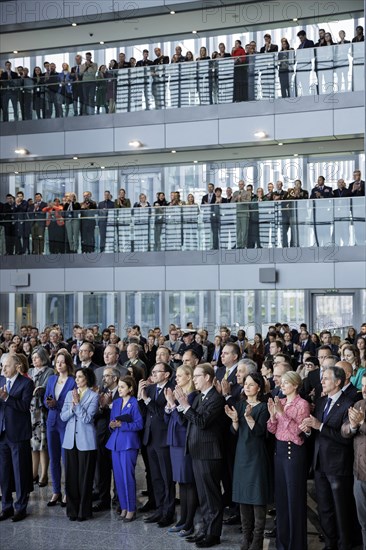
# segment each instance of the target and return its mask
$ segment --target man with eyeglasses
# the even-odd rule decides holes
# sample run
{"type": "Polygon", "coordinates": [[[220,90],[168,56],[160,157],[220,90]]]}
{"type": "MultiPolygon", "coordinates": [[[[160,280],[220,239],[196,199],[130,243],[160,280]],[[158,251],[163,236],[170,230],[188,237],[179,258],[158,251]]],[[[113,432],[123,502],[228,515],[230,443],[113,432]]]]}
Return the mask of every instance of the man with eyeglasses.
{"type": "Polygon", "coordinates": [[[100,393],[99,402],[99,409],[95,417],[95,421],[97,440],[96,486],[99,501],[92,508],[93,512],[98,512],[110,509],[111,505],[111,480],[112,464],[111,451],[106,448],[106,444],[110,436],[109,424],[112,405],[112,401],[119,397],[118,391],[119,371],[113,367],[105,367],[103,371],[102,384],[103,382],[103,388],[100,393]]]}
{"type": "Polygon", "coordinates": [[[145,420],[145,425],[142,444],[147,447],[147,454],[156,506],[156,511],[144,519],[144,523],[155,523],[162,528],[171,525],[174,519],[175,505],[175,486],[173,481],[169,447],[167,443],[167,425],[164,420],[165,407],[167,403],[165,396],[165,390],[173,387],[170,380],[172,373],[171,367],[166,362],[157,362],[151,372],[152,384],[145,380],[140,380],[138,388],[138,399],[141,412],[145,420]]]}
{"type": "Polygon", "coordinates": [[[101,388],[103,387],[102,381],[104,372],[104,368],[108,367],[117,369],[120,377],[128,375],[129,373],[128,369],[119,363],[119,350],[117,346],[113,344],[109,344],[105,347],[103,355],[105,367],[101,367],[98,368],[95,372],[97,385],[101,388]]]}
{"type": "Polygon", "coordinates": [[[189,536],[185,539],[190,542],[195,542],[198,548],[207,548],[220,544],[223,516],[223,510],[221,490],[221,482],[223,462],[223,433],[226,429],[225,415],[224,411],[225,399],[219,394],[214,386],[215,371],[209,363],[202,363],[195,368],[193,379],[196,389],[201,392],[190,406],[187,397],[179,386],[175,390],[175,396],[179,403],[188,422],[186,445],[186,453],[191,454],[194,474],[202,517],[202,531],[196,535],[189,536]]]}

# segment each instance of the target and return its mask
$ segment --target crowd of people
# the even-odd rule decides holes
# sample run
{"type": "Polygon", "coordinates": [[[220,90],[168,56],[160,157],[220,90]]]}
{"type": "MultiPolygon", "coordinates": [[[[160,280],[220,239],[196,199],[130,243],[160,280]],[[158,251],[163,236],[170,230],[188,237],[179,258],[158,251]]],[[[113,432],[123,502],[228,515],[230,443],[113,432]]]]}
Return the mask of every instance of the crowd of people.
{"type": "MultiPolygon", "coordinates": [[[[127,98],[123,110],[141,110],[143,101],[147,110],[154,105],[157,110],[167,107],[167,76],[159,66],[171,64],[225,59],[231,57],[235,58],[233,82],[227,99],[235,102],[257,99],[256,87],[262,88],[262,97],[274,98],[275,76],[277,72],[282,98],[290,97],[296,59],[295,52],[286,38],[281,38],[281,46],[272,43],[271,34],[265,33],[264,44],[257,52],[257,42],[251,41],[244,46],[238,38],[229,54],[224,43],[220,43],[210,57],[206,47],[202,46],[197,57],[190,51],[183,52],[181,46],[177,46],[171,59],[158,47],[154,48],[155,60],[149,60],[149,50],[143,50],[143,59],[137,60],[132,56],[128,61],[124,52],[120,52],[117,60],[99,66],[93,61],[91,52],[85,53],[85,60],[79,53],[75,58],[75,64],[72,68],[65,62],[59,69],[54,62],[45,61],[42,67],[36,66],[31,70],[20,65],[13,70],[11,61],[6,61],[4,69],[0,69],[1,121],[9,122],[9,102],[12,106],[14,120],[18,121],[20,109],[22,120],[69,116],[71,108],[74,116],[91,115],[101,112],[115,113],[117,100],[117,78],[119,70],[150,67],[148,75],[152,78],[150,90],[148,80],[143,77],[140,82],[131,74],[131,83],[125,83],[130,89],[125,92],[120,90],[119,95],[127,98]],[[262,73],[261,84],[256,81],[255,54],[278,53],[272,67],[257,68],[262,73]]],[[[172,76],[171,105],[177,107],[195,104],[198,98],[200,104],[220,102],[220,78],[219,64],[216,69],[211,67],[194,81],[196,75],[191,74],[172,76]]],[[[299,44],[297,49],[349,44],[344,30],[339,30],[339,41],[333,41],[332,34],[319,28],[319,39],[316,43],[308,39],[304,30],[298,31],[299,44]]],[[[309,78],[311,67],[308,59],[301,61],[299,56],[299,66],[296,71],[295,95],[309,95],[309,78]]],[[[322,77],[326,93],[334,92],[333,70],[338,68],[325,62],[324,75],[319,72],[317,94],[323,87],[322,77]]],[[[345,68],[348,63],[348,52],[340,60],[337,85],[339,92],[342,88],[342,78],[346,92],[348,89],[348,76],[345,68]]],[[[364,42],[364,29],[358,25],[352,43],[364,42]]]]}
{"type": "Polygon", "coordinates": [[[166,336],[158,326],[143,336],[138,324],[127,328],[125,335],[118,335],[115,324],[100,331],[99,325],[83,327],[76,323],[71,337],[65,341],[60,325],[46,326],[41,333],[36,326],[23,325],[15,332],[0,325],[1,374],[0,379],[0,486],[3,500],[0,520],[18,522],[26,519],[29,496],[35,484],[47,488],[49,469],[53,488],[47,507],[63,506],[70,521],[85,521],[115,505],[118,516],[125,524],[141,518],[204,549],[220,544],[222,527],[241,523],[241,550],[262,550],[264,537],[276,535],[276,548],[284,550],[307,550],[307,479],[314,478],[322,539],[326,549],[347,549],[366,542],[366,422],[366,322],[357,330],[351,326],[344,338],[327,330],[310,334],[305,323],[294,329],[284,322],[269,326],[267,334],[256,333],[251,342],[242,328],[234,335],[228,327],[220,326],[212,342],[206,329],[195,329],[190,322],[185,329],[171,323],[166,336]],[[140,451],[145,465],[147,500],[138,510],[135,468],[140,451]],[[275,515],[275,533],[264,533],[268,509],[275,515]],[[180,517],[175,516],[177,484],[179,485],[180,517]],[[61,485],[63,467],[66,486],[61,485]]]}
{"type": "MultiPolygon", "coordinates": [[[[18,254],[45,254],[45,232],[47,227],[49,254],[77,253],[80,241],[82,253],[104,252],[106,247],[107,226],[112,225],[120,230],[118,219],[108,220],[108,211],[124,208],[151,208],[154,215],[154,243],[151,250],[160,250],[164,223],[164,208],[186,206],[201,208],[211,207],[210,216],[213,250],[219,247],[221,213],[219,209],[221,204],[237,203],[236,216],[236,248],[250,248],[268,246],[269,228],[274,220],[270,217],[261,220],[259,208],[260,203],[281,202],[281,218],[277,212],[276,217],[281,233],[281,243],[282,247],[299,246],[295,237],[294,201],[306,199],[365,197],[365,183],[361,176],[361,171],[357,169],[353,173],[354,180],[347,185],[343,178],[338,179],[336,190],[325,184],[324,176],[319,176],[316,184],[309,192],[302,188],[302,181],[297,179],[289,189],[285,190],[282,181],[268,183],[266,190],[258,186],[255,192],[252,184],[245,184],[244,180],[239,180],[237,191],[228,186],[223,197],[223,189],[208,183],[207,192],[197,205],[193,193],[188,193],[186,201],[182,199],[179,191],[172,191],[168,201],[164,192],[158,192],[154,202],[150,203],[145,193],[141,193],[135,203],[127,197],[125,189],[121,188],[118,193],[118,197],[114,200],[110,191],[104,191],[104,200],[98,203],[94,200],[90,191],[83,192],[83,200],[79,203],[76,194],[71,192],[46,203],[38,191],[32,199],[26,199],[23,191],[19,190],[15,197],[10,192],[6,196],[6,203],[0,203],[0,253],[9,255],[18,254]],[[99,247],[96,246],[95,231],[97,224],[99,231],[99,247]]],[[[355,225],[355,244],[363,244],[365,240],[363,223],[355,225]]],[[[349,222],[347,217],[342,224],[342,245],[349,245],[349,222]]],[[[193,225],[198,223],[198,211],[186,219],[191,234],[193,225]]],[[[325,235],[327,229],[318,228],[319,237],[323,230],[325,243],[331,242],[331,235],[325,235]]],[[[275,240],[275,231],[272,230],[273,245],[279,244],[275,240]]]]}

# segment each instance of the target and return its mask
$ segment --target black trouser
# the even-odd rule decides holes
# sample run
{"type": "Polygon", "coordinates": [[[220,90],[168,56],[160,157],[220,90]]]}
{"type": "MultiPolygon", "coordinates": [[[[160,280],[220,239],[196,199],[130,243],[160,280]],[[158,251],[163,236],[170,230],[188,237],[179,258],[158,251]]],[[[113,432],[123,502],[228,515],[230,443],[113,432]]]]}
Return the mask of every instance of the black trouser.
{"type": "Polygon", "coordinates": [[[112,460],[111,451],[105,447],[106,441],[102,440],[98,442],[97,452],[96,473],[96,486],[100,501],[105,505],[109,506],[111,501],[111,489],[112,467],[112,460]]]}
{"type": "Polygon", "coordinates": [[[222,529],[223,511],[221,488],[220,484],[222,468],[222,460],[218,459],[208,460],[192,459],[192,463],[202,517],[203,529],[203,534],[220,537],[222,529]]]}
{"type": "Polygon", "coordinates": [[[162,517],[173,518],[175,507],[175,485],[173,481],[169,447],[155,447],[149,444],[147,450],[156,505],[158,511],[162,517]]]}
{"type": "Polygon", "coordinates": [[[65,449],[65,473],[67,501],[67,516],[70,517],[88,518],[92,517],[92,496],[93,482],[96,460],[96,451],[79,451],[74,444],[73,449],[65,449]]]}

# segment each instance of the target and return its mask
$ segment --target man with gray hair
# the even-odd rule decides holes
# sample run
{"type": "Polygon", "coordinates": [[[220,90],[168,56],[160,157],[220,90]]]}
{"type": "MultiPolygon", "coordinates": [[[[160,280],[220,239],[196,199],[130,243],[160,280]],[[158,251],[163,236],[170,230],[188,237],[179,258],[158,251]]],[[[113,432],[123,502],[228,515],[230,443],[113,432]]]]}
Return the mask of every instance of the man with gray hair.
{"type": "MultiPolygon", "coordinates": [[[[116,368],[119,373],[119,377],[125,376],[129,374],[129,370],[118,362],[119,358],[119,350],[117,345],[112,344],[108,344],[104,350],[104,354],[103,354],[105,366],[108,367],[112,367],[116,368]]],[[[102,389],[102,383],[104,371],[105,367],[101,367],[95,370],[96,380],[97,385],[102,389]]]]}

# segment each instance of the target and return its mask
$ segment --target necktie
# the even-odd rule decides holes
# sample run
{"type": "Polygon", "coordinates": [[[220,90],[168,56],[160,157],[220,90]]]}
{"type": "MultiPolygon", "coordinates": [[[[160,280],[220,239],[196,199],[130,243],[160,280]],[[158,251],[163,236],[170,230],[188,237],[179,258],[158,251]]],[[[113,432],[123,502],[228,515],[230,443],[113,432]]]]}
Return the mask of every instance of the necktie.
{"type": "MultiPolygon", "coordinates": [[[[10,379],[7,379],[6,384],[6,390],[9,395],[11,384],[10,379]]],[[[5,423],[5,414],[4,414],[1,428],[1,432],[5,431],[6,428],[5,423]]]]}
{"type": "Polygon", "coordinates": [[[157,386],[156,388],[156,392],[155,399],[157,399],[160,394],[162,388],[161,388],[157,386]]]}
{"type": "Polygon", "coordinates": [[[227,368],[224,376],[224,379],[227,380],[229,376],[230,368],[228,370],[227,368]]]}
{"type": "Polygon", "coordinates": [[[323,423],[326,419],[329,413],[330,407],[333,399],[329,398],[328,397],[327,402],[322,415],[322,421],[323,423]]]}

